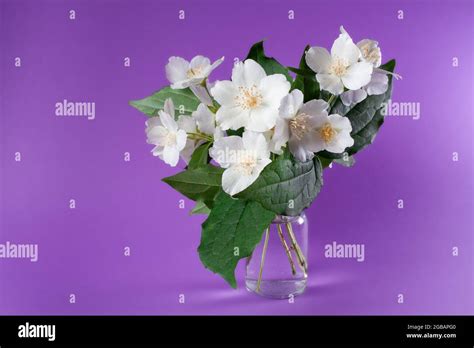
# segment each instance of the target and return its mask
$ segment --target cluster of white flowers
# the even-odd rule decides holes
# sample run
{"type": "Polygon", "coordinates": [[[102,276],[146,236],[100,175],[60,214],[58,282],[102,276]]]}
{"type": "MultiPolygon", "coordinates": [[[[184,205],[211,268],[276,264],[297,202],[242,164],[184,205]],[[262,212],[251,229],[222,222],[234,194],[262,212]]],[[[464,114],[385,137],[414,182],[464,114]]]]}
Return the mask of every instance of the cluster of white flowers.
{"type": "MultiPolygon", "coordinates": [[[[222,63],[224,57],[212,63],[207,57],[197,56],[189,62],[179,57],[171,57],[166,67],[166,73],[173,89],[190,88],[201,103],[191,116],[182,114],[175,121],[175,108],[171,99],[167,100],[159,116],[148,119],[146,132],[149,143],[154,145],[153,154],[172,166],[177,165],[180,155],[187,164],[195,149],[203,143],[213,142],[208,155],[224,169],[222,180],[223,190],[232,196],[249,187],[271,161],[272,154],[281,155],[286,146],[296,159],[303,162],[312,159],[315,153],[325,150],[334,153],[342,153],[355,142],[351,136],[352,127],[348,118],[337,114],[329,114],[330,105],[327,101],[316,99],[304,103],[303,93],[297,89],[290,91],[291,85],[283,74],[267,75],[261,65],[250,59],[234,64],[231,80],[209,83],[208,78],[211,72],[222,63]],[[243,128],[242,136],[226,134],[243,128]]],[[[366,39],[355,44],[342,26],[341,33],[333,44],[330,52],[321,47],[311,47],[306,54],[306,63],[315,73],[321,89],[332,93],[331,100],[337,97],[347,106],[360,102],[369,95],[384,94],[388,87],[388,72],[380,69],[381,53],[377,42],[366,39]]]]}

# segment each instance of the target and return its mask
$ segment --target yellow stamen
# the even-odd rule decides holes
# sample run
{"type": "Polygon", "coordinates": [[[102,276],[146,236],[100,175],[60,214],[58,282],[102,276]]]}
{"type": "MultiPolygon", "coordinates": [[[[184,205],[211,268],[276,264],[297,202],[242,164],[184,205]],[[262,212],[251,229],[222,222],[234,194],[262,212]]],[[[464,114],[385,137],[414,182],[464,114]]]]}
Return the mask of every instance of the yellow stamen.
{"type": "Polygon", "coordinates": [[[308,131],[309,129],[308,120],[309,116],[303,113],[299,114],[289,121],[289,127],[291,131],[291,134],[295,136],[298,140],[301,140],[308,131]]]}
{"type": "Polygon", "coordinates": [[[243,109],[253,109],[259,107],[262,102],[263,98],[257,87],[253,84],[251,87],[247,87],[239,86],[239,94],[235,98],[236,103],[243,109]]]}
{"type": "Polygon", "coordinates": [[[332,128],[331,124],[327,123],[323,126],[323,127],[319,129],[320,136],[321,136],[326,143],[330,143],[336,134],[336,131],[332,128]]]}
{"type": "Polygon", "coordinates": [[[195,68],[190,68],[187,72],[187,77],[189,78],[193,78],[201,76],[202,71],[201,67],[197,67],[195,68]]]}
{"type": "Polygon", "coordinates": [[[346,64],[345,63],[342,59],[337,58],[333,63],[330,68],[331,73],[339,77],[340,77],[346,74],[347,68],[346,64]]]}

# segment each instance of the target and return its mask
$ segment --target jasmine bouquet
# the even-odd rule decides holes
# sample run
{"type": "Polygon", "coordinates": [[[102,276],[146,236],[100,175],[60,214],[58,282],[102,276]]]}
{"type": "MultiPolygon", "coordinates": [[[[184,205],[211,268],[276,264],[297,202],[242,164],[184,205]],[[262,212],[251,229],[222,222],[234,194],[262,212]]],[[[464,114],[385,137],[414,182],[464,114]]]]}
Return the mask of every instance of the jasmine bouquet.
{"type": "MultiPolygon", "coordinates": [[[[201,242],[198,249],[200,258],[205,267],[222,276],[231,286],[236,287],[235,268],[240,259],[250,256],[273,220],[278,216],[289,217],[298,215],[311,204],[321,190],[323,170],[334,163],[350,166],[354,163],[353,156],[372,142],[385,119],[381,109],[391,94],[391,84],[395,63],[394,59],[381,66],[381,51],[376,41],[365,39],[356,44],[342,26],[341,31],[329,52],[326,48],[306,46],[298,67],[288,67],[265,55],[263,42],[253,44],[245,60],[234,63],[230,80],[210,82],[209,75],[223,62],[224,56],[212,63],[208,58],[199,55],[188,61],[179,57],[171,57],[165,69],[170,85],[143,99],[131,101],[130,104],[148,116],[146,123],[147,143],[154,145],[152,153],[171,166],[176,166],[181,158],[186,165],[185,170],[162,181],[197,203],[191,213],[203,213],[209,215],[202,225],[201,242]]],[[[296,262],[307,272],[307,263],[301,249],[289,231],[291,248],[282,240],[293,268],[290,248],[296,255],[296,262]]]]}

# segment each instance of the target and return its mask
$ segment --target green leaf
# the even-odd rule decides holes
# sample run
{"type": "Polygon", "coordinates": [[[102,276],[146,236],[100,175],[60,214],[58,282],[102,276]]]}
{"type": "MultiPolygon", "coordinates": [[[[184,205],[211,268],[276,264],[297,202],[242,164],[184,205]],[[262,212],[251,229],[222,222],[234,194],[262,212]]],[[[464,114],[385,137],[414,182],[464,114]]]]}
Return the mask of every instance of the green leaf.
{"type": "Polygon", "coordinates": [[[314,72],[310,70],[306,70],[298,68],[291,67],[287,67],[288,70],[295,73],[296,74],[308,77],[314,76],[315,74],[314,72]]]}
{"type": "Polygon", "coordinates": [[[352,136],[354,139],[354,145],[346,150],[349,155],[353,155],[363,149],[368,145],[372,144],[380,128],[384,121],[384,117],[380,108],[376,112],[373,118],[369,124],[356,134],[352,136]]]}
{"type": "Polygon", "coordinates": [[[304,95],[304,102],[314,99],[320,99],[320,87],[315,74],[309,67],[306,63],[305,56],[307,51],[311,46],[307,45],[300,60],[299,69],[291,69],[296,73],[296,77],[292,86],[291,90],[298,89],[302,91],[304,95]]]}
{"type": "Polygon", "coordinates": [[[301,162],[297,161],[286,153],[280,156],[266,167],[255,182],[244,191],[236,196],[258,202],[265,208],[275,213],[290,216],[298,215],[301,211],[310,205],[320,191],[322,184],[322,166],[318,158],[314,161],[301,162]]]}
{"type": "Polygon", "coordinates": [[[182,194],[191,199],[196,201],[201,199],[208,207],[212,207],[216,195],[221,189],[221,182],[223,169],[208,164],[205,166],[192,169],[188,169],[173,176],[168,177],[161,179],[166,183],[182,194]]]}
{"type": "Polygon", "coordinates": [[[207,205],[201,200],[197,200],[195,205],[193,209],[190,211],[190,215],[194,215],[199,214],[209,215],[210,211],[211,211],[207,205]]]}
{"type": "Polygon", "coordinates": [[[344,104],[341,99],[341,98],[338,97],[331,108],[329,115],[330,114],[338,114],[342,116],[344,116],[351,110],[354,105],[348,106],[344,105],[344,104]]]}
{"type": "Polygon", "coordinates": [[[237,287],[234,271],[240,259],[250,256],[254,249],[261,239],[264,230],[268,227],[276,214],[265,209],[257,202],[234,199],[222,191],[216,198],[215,204],[210,213],[207,219],[202,225],[202,231],[201,240],[198,250],[201,260],[205,267],[216,273],[220,274],[233,288],[237,287]]]}
{"type": "MultiPolygon", "coordinates": [[[[393,73],[396,65],[396,61],[393,59],[391,59],[391,60],[384,64],[379,67],[380,69],[388,71],[392,73],[393,73]]],[[[389,75],[390,83],[392,79],[392,77],[393,76],[389,75]]]]}
{"type": "Polygon", "coordinates": [[[251,48],[246,58],[247,59],[253,59],[261,65],[265,71],[267,75],[278,74],[283,74],[290,83],[293,81],[293,80],[287,68],[279,63],[277,60],[272,57],[267,57],[264,52],[263,41],[261,41],[254,44],[251,48]]]}
{"type": "Polygon", "coordinates": [[[169,87],[165,87],[152,95],[139,100],[130,101],[129,104],[148,116],[157,116],[159,110],[163,109],[165,100],[168,98],[172,98],[175,108],[175,115],[176,117],[182,114],[190,115],[194,111],[195,111],[200,103],[199,99],[197,98],[189,88],[183,89],[172,89],[169,87]]]}
{"type": "Polygon", "coordinates": [[[209,148],[211,144],[210,142],[206,142],[195,149],[191,157],[191,159],[188,165],[188,169],[193,169],[207,165],[209,161],[209,148]]]}
{"type": "Polygon", "coordinates": [[[353,107],[345,116],[349,118],[352,126],[352,130],[351,134],[356,134],[362,129],[371,121],[374,116],[377,109],[381,108],[382,104],[385,100],[385,93],[381,95],[375,95],[369,96],[364,100],[353,107]]]}
{"type": "Polygon", "coordinates": [[[317,156],[320,162],[321,162],[322,168],[323,169],[327,168],[332,163],[333,159],[329,159],[318,155],[319,156],[317,156]]]}

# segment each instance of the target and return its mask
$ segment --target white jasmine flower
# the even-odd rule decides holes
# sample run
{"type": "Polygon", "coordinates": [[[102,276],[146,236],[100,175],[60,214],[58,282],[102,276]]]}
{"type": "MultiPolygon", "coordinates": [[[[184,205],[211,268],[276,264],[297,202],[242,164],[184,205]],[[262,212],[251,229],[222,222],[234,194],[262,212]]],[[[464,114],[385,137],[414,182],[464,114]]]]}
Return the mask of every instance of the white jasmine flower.
{"type": "Polygon", "coordinates": [[[351,146],[354,144],[354,140],[350,134],[352,127],[348,118],[335,114],[327,116],[327,115],[320,115],[314,119],[312,132],[314,140],[307,144],[308,151],[317,152],[325,150],[334,153],[340,153],[344,152],[346,148],[351,146]]]}
{"type": "Polygon", "coordinates": [[[231,129],[236,130],[242,127],[252,131],[263,132],[267,131],[274,127],[278,116],[278,109],[281,99],[289,92],[290,84],[282,74],[276,74],[267,76],[264,70],[258,63],[248,58],[245,62],[240,62],[235,65],[232,72],[232,81],[217,81],[214,86],[210,91],[211,94],[221,106],[217,112],[216,117],[218,122],[223,130],[231,129]]]}
{"type": "MultiPolygon", "coordinates": [[[[374,69],[368,84],[357,90],[349,90],[342,93],[341,98],[344,105],[349,106],[361,102],[369,95],[379,95],[385,93],[388,88],[388,79],[386,70],[378,69],[381,63],[381,52],[377,41],[367,39],[363,39],[356,44],[361,53],[360,60],[372,64],[374,69]]],[[[341,25],[341,35],[346,35],[350,37],[341,25]]]]}
{"type": "MultiPolygon", "coordinates": [[[[370,39],[363,39],[357,43],[357,47],[359,48],[360,52],[360,60],[372,64],[373,68],[378,68],[381,64],[381,51],[378,45],[378,42],[370,39]]],[[[341,25],[340,30],[341,35],[346,35],[352,40],[351,36],[348,33],[341,25]]]]}
{"type": "Polygon", "coordinates": [[[251,185],[257,179],[261,172],[271,161],[269,157],[270,155],[267,142],[263,134],[250,131],[245,131],[241,137],[237,136],[230,136],[217,139],[210,151],[211,157],[225,170],[222,176],[222,186],[224,191],[232,196],[242,191],[251,185]]]}
{"type": "Polygon", "coordinates": [[[153,117],[147,120],[146,127],[147,142],[156,146],[152,150],[153,156],[158,156],[166,163],[173,167],[177,165],[179,158],[180,151],[184,149],[186,143],[187,135],[185,131],[179,128],[174,118],[174,106],[171,99],[167,99],[165,102],[164,109],[159,111],[159,117],[153,117]]]}
{"type": "MultiPolygon", "coordinates": [[[[378,42],[373,40],[367,39],[363,39],[357,43],[357,47],[358,47],[361,53],[361,60],[370,63],[375,69],[381,65],[381,51],[378,46],[378,42]]],[[[341,25],[341,31],[345,30],[341,25]]]]}
{"type": "Polygon", "coordinates": [[[195,149],[206,141],[195,137],[200,135],[198,134],[211,136],[215,139],[218,139],[223,136],[223,132],[220,128],[216,126],[215,118],[215,114],[211,112],[207,106],[203,104],[199,104],[197,110],[193,112],[191,116],[185,115],[181,115],[178,120],[178,126],[192,136],[188,136],[185,147],[181,152],[182,159],[188,164],[195,149]]]}
{"type": "Polygon", "coordinates": [[[344,87],[350,90],[356,90],[367,84],[370,80],[373,68],[372,64],[364,61],[359,61],[361,54],[360,50],[353,42],[349,35],[344,30],[334,42],[330,54],[324,47],[311,47],[306,54],[306,62],[311,69],[316,72],[316,77],[322,89],[326,90],[335,95],[339,95],[344,91],[344,87]]]}
{"type": "Polygon", "coordinates": [[[167,78],[171,83],[171,88],[176,89],[183,89],[194,85],[198,85],[208,77],[211,72],[223,62],[224,56],[211,64],[209,58],[198,55],[193,58],[190,62],[180,57],[170,57],[165,69],[167,78]]]}
{"type": "Polygon", "coordinates": [[[327,119],[327,110],[329,106],[324,100],[311,100],[303,105],[303,93],[296,89],[283,98],[279,110],[279,116],[272,139],[273,149],[278,151],[287,141],[291,153],[300,161],[305,162],[313,157],[314,148],[319,147],[319,138],[314,133],[314,128],[320,124],[320,119],[327,119]]]}

